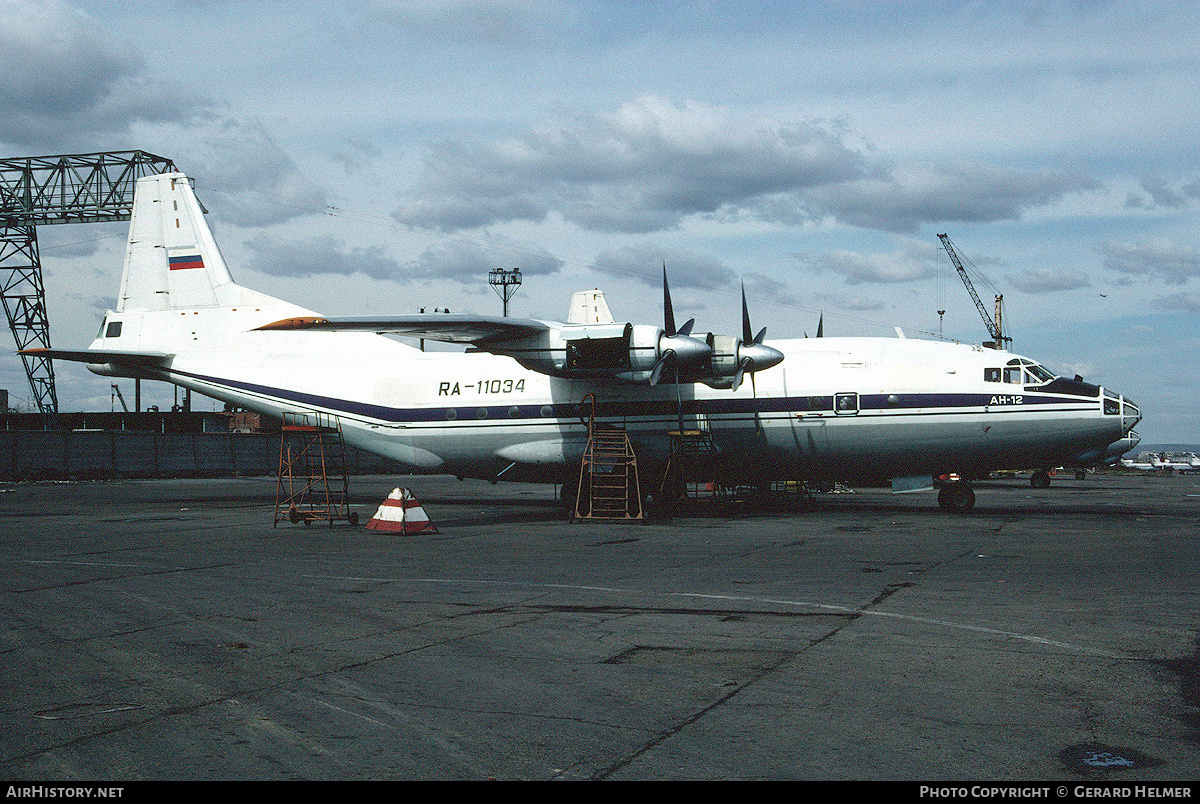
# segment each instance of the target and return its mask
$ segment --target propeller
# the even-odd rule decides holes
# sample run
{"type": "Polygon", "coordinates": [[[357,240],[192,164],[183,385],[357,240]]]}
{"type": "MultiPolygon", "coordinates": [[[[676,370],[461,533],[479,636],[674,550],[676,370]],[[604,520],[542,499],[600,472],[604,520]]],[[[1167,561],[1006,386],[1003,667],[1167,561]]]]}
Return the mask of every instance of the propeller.
{"type": "Polygon", "coordinates": [[[711,351],[708,344],[690,336],[696,319],[690,318],[682,327],[676,328],[665,264],[663,270],[664,330],[659,342],[660,357],[653,368],[648,383],[653,387],[660,382],[664,370],[670,365],[674,368],[675,382],[679,382],[681,364],[687,366],[704,363],[711,351]]]}
{"type": "Polygon", "coordinates": [[[779,364],[785,358],[781,352],[763,343],[766,333],[765,326],[753,337],[743,281],[742,286],[742,338],[736,352],[738,360],[731,387],[735,391],[739,388],[745,373],[750,371],[753,384],[753,372],[779,364]]]}

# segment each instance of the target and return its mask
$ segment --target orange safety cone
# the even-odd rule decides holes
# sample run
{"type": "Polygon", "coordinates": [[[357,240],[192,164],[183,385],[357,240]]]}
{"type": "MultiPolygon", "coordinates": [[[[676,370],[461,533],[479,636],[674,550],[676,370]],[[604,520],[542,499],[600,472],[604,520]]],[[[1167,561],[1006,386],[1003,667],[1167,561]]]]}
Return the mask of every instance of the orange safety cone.
{"type": "Polygon", "coordinates": [[[365,526],[367,530],[371,530],[400,533],[406,535],[421,533],[441,533],[429,518],[420,504],[407,488],[396,488],[379,507],[375,515],[365,526]]]}

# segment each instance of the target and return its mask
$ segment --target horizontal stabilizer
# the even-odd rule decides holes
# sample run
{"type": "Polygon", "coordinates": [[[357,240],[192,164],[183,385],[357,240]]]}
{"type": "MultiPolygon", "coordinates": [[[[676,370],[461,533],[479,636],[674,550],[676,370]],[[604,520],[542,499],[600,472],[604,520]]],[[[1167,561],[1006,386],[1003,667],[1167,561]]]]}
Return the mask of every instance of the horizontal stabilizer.
{"type": "Polygon", "coordinates": [[[170,360],[175,355],[159,352],[110,351],[94,350],[70,350],[51,348],[32,348],[19,351],[22,355],[95,364],[113,363],[139,365],[160,365],[170,360]]]}

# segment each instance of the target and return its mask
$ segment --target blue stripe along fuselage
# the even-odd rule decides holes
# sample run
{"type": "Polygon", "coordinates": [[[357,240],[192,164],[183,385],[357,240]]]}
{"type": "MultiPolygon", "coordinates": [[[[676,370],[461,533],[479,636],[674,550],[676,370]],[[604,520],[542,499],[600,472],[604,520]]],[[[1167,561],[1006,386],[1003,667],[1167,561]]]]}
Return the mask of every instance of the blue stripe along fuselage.
{"type": "MultiPolygon", "coordinates": [[[[469,404],[398,408],[335,398],[240,381],[169,369],[167,373],[231,389],[357,417],[396,424],[482,418],[535,419],[580,417],[580,404],[576,402],[537,404],[469,404]]],[[[835,394],[780,397],[640,400],[636,399],[600,400],[594,411],[598,417],[648,417],[704,415],[791,413],[834,413],[835,394]]],[[[857,413],[873,411],[913,414],[917,412],[960,412],[964,409],[973,409],[977,412],[1018,412],[1031,406],[1072,405],[1067,411],[1088,411],[1097,409],[1096,403],[1077,396],[1037,395],[1027,391],[1020,394],[952,393],[858,394],[857,413]],[[1011,400],[1016,396],[1022,401],[1016,403],[995,400],[1011,400]]]]}

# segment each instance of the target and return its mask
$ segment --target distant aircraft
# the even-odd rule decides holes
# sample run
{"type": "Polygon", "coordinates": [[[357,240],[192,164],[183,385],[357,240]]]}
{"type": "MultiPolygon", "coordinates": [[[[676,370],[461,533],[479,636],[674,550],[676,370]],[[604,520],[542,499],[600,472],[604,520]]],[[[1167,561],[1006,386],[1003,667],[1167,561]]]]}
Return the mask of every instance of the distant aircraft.
{"type": "Polygon", "coordinates": [[[596,422],[627,428],[647,488],[672,496],[663,475],[672,449],[672,431],[703,431],[718,449],[725,478],[745,486],[775,480],[842,481],[890,480],[897,491],[931,486],[931,478],[954,473],[963,478],[943,486],[938,503],[947,510],[968,511],[976,499],[970,481],[998,468],[1044,468],[1098,464],[1114,459],[1136,442],[1137,405],[1111,390],[1054,375],[1035,361],[999,349],[906,338],[824,337],[765,342],[765,329],[753,334],[743,289],[741,336],[692,333],[693,320],[677,327],[664,268],[662,326],[614,322],[601,295],[585,296],[567,323],[460,314],[332,318],[235,284],[208,227],[188,177],[178,173],[145,177],[137,183],[126,258],[115,310],[107,312],[89,348],[29,350],[46,357],[84,362],[97,375],[165,380],[217,399],[276,417],[307,411],[338,418],[346,442],[425,472],[489,479],[562,483],[571,501],[588,437],[587,415],[594,410],[596,422]],[[466,344],[466,353],[425,352],[377,333],[466,344]]]}
{"type": "Polygon", "coordinates": [[[1153,470],[1162,468],[1148,461],[1139,461],[1135,459],[1120,459],[1120,465],[1122,468],[1139,470],[1153,470]]]}
{"type": "Polygon", "coordinates": [[[1200,458],[1193,453],[1187,453],[1181,456],[1169,456],[1165,453],[1151,453],[1150,462],[1153,468],[1182,473],[1200,472],[1200,458]]]}

